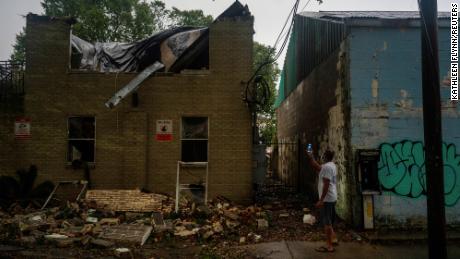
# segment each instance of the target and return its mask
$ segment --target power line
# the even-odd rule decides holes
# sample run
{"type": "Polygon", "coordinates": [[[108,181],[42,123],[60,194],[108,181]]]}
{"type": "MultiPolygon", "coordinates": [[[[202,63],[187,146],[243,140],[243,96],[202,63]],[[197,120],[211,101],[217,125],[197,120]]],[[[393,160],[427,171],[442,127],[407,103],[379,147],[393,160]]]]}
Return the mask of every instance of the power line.
{"type": "Polygon", "coordinates": [[[278,60],[287,44],[289,40],[289,37],[294,25],[295,19],[300,2],[301,1],[297,0],[294,6],[292,18],[290,26],[288,30],[282,46],[275,57],[273,62],[276,62],[274,61],[278,60]]]}
{"type": "Polygon", "coordinates": [[[308,0],[307,2],[301,10],[301,12],[303,12],[310,2],[312,0],[308,0]]]}
{"type": "Polygon", "coordinates": [[[293,12],[294,12],[295,4],[294,6],[291,10],[287,18],[286,19],[286,20],[282,29],[276,40],[274,46],[273,44],[273,48],[276,48],[277,45],[282,36],[287,24],[288,24],[289,20],[291,20],[290,18],[293,12]]]}
{"type": "MultiPolygon", "coordinates": [[[[244,100],[255,104],[260,103],[264,103],[257,100],[248,100],[249,87],[253,82],[261,84],[262,87],[268,87],[268,83],[267,85],[266,82],[260,82],[260,80],[255,80],[259,75],[260,70],[264,67],[268,65],[272,64],[277,61],[283,52],[289,41],[290,35],[293,29],[297,12],[300,4],[300,0],[296,0],[285,22],[281,31],[278,36],[272,49],[268,54],[265,62],[260,65],[259,66],[251,77],[247,82],[244,100]],[[270,58],[276,51],[276,47],[280,41],[284,37],[283,43],[273,59],[270,58]],[[289,23],[289,26],[286,32],[284,31],[289,23]]],[[[307,7],[311,0],[309,0],[303,8],[304,9],[307,7]]],[[[256,91],[253,92],[256,93],[256,91]]]]}

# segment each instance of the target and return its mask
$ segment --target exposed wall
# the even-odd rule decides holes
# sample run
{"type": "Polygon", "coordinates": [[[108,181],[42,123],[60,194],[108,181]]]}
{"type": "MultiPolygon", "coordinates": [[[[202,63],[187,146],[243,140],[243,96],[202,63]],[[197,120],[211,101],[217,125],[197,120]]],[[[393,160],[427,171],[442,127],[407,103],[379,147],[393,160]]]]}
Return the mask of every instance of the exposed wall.
{"type": "Polygon", "coordinates": [[[133,108],[129,97],[113,110],[107,109],[103,104],[117,91],[137,75],[133,73],[106,73],[69,71],[69,39],[70,25],[64,20],[51,20],[41,17],[29,16],[27,22],[27,59],[25,115],[32,119],[32,139],[19,142],[14,140],[11,132],[1,139],[2,143],[11,146],[12,154],[21,154],[10,161],[3,160],[0,166],[2,175],[13,168],[34,164],[38,165],[40,181],[44,179],[59,180],[82,179],[82,172],[71,170],[66,161],[67,137],[67,117],[74,115],[90,115],[96,117],[96,140],[95,165],[91,172],[94,188],[145,188],[158,192],[174,193],[176,181],[176,165],[181,156],[180,128],[182,116],[209,116],[209,185],[210,196],[223,195],[236,200],[249,200],[251,192],[251,121],[248,109],[240,97],[245,85],[240,83],[251,76],[253,19],[219,21],[210,27],[210,70],[201,72],[197,75],[175,74],[158,74],[147,79],[139,89],[139,107],[133,108]],[[161,119],[173,119],[173,142],[156,142],[155,137],[155,122],[161,119]]]}
{"type": "Polygon", "coordinates": [[[347,44],[345,40],[339,48],[335,51],[322,63],[282,102],[277,111],[278,139],[280,143],[279,148],[279,170],[292,178],[292,182],[297,183],[300,191],[306,191],[311,195],[313,200],[317,198],[317,177],[308,164],[305,151],[307,143],[312,143],[315,156],[322,155],[327,148],[335,151],[335,159],[338,169],[338,196],[337,211],[341,217],[347,220],[351,220],[350,207],[350,183],[349,156],[348,148],[349,144],[348,118],[348,59],[347,44]],[[283,145],[282,142],[294,143],[283,145]]]}
{"type": "MultiPolygon", "coordinates": [[[[423,145],[423,128],[422,107],[420,30],[416,28],[395,27],[391,28],[372,28],[352,28],[350,44],[352,143],[353,149],[364,148],[381,148],[381,155],[379,165],[379,179],[384,190],[383,194],[374,196],[374,208],[377,226],[399,226],[422,225],[426,222],[426,190],[423,145]]],[[[460,223],[460,152],[455,149],[460,143],[460,111],[457,104],[449,100],[450,85],[448,81],[449,57],[449,28],[440,28],[439,33],[441,88],[443,125],[445,183],[446,217],[448,224],[460,223]]]]}

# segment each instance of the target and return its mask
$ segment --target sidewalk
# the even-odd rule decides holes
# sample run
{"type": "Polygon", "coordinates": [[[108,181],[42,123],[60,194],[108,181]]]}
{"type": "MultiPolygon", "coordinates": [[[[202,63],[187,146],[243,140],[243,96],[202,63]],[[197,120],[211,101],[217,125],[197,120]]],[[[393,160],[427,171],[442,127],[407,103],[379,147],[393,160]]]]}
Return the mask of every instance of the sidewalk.
{"type": "MultiPolygon", "coordinates": [[[[247,246],[247,250],[251,255],[259,258],[280,259],[290,258],[295,259],[320,258],[348,258],[352,259],[367,258],[373,258],[377,259],[384,258],[394,258],[415,259],[428,258],[428,247],[425,245],[413,244],[391,245],[374,245],[366,243],[355,243],[357,242],[342,243],[336,247],[335,253],[320,253],[315,251],[315,248],[324,245],[324,242],[281,241],[283,242],[264,243],[247,246]]],[[[460,246],[457,244],[448,245],[448,258],[460,258],[460,246]]]]}

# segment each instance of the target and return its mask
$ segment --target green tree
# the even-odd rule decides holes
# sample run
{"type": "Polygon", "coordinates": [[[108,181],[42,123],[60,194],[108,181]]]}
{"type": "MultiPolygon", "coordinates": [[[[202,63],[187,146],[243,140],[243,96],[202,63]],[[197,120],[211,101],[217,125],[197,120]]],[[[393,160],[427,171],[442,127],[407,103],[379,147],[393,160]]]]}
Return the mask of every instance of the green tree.
{"type": "MultiPolygon", "coordinates": [[[[213,21],[213,17],[209,15],[205,15],[201,10],[192,10],[182,11],[177,8],[173,7],[172,10],[167,9],[164,2],[160,0],[151,1],[151,2],[136,0],[43,0],[41,4],[44,10],[44,14],[49,16],[64,17],[73,17],[77,19],[77,23],[73,25],[73,33],[81,38],[90,42],[106,42],[111,41],[132,42],[146,38],[155,32],[163,30],[171,26],[191,25],[192,26],[207,26],[213,21]]],[[[25,62],[25,28],[17,35],[11,59],[20,62],[25,62]]]]}
{"type": "MultiPolygon", "coordinates": [[[[269,94],[267,99],[259,109],[259,112],[257,117],[258,121],[259,133],[262,141],[267,142],[272,142],[276,136],[276,120],[274,104],[276,97],[276,85],[279,77],[280,71],[276,62],[263,66],[258,72],[263,78],[266,83],[266,86],[269,94]]],[[[255,42],[253,51],[254,55],[253,60],[253,70],[255,73],[258,68],[269,60],[273,60],[275,57],[275,51],[272,47],[255,42]]],[[[263,96],[263,87],[258,87],[257,92],[257,96],[263,96]]]]}
{"type": "Polygon", "coordinates": [[[25,27],[24,27],[21,32],[16,35],[15,43],[13,46],[13,52],[10,57],[11,60],[16,62],[23,63],[25,62],[25,27]]]}
{"type": "Polygon", "coordinates": [[[202,10],[184,10],[182,11],[175,7],[174,6],[168,15],[171,21],[171,25],[176,26],[208,26],[213,22],[214,18],[210,15],[205,15],[202,10]]]}
{"type": "Polygon", "coordinates": [[[138,0],[95,0],[91,1],[85,0],[43,0],[42,5],[46,15],[51,16],[68,16],[76,18],[78,22],[73,27],[74,34],[88,41],[93,42],[119,41],[123,42],[140,40],[147,37],[157,30],[163,29],[156,25],[161,25],[158,21],[164,20],[166,7],[162,1],[154,1],[150,3],[138,0]]]}

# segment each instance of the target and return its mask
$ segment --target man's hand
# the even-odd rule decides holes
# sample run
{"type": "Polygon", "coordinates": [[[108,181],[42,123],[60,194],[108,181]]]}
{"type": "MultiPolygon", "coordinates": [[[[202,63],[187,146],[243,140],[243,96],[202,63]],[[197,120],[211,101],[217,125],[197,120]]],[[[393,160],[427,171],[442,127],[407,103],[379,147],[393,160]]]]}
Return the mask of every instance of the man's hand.
{"type": "Polygon", "coordinates": [[[319,200],[315,205],[316,208],[320,208],[324,206],[324,202],[321,200],[319,200]]]}

